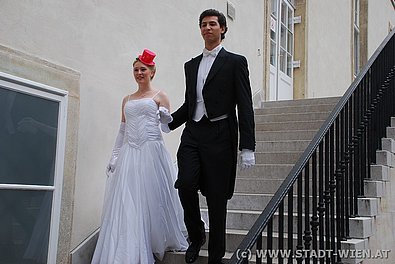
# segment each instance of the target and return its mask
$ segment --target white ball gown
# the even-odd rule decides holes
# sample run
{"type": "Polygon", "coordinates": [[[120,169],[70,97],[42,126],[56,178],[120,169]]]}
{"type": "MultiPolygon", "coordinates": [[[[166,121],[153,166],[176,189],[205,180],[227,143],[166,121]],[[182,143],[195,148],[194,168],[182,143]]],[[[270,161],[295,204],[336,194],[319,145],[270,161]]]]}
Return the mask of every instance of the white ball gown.
{"type": "Polygon", "coordinates": [[[161,260],[167,250],[186,250],[188,244],[185,238],[186,230],[183,221],[183,211],[176,191],[173,186],[176,179],[176,169],[164,144],[159,126],[159,121],[156,113],[158,109],[156,102],[151,98],[145,98],[127,101],[124,108],[126,121],[124,143],[120,151],[115,171],[107,180],[103,209],[102,222],[96,248],[91,263],[98,264],[120,263],[125,264],[149,264],[155,262],[153,254],[161,260]]]}

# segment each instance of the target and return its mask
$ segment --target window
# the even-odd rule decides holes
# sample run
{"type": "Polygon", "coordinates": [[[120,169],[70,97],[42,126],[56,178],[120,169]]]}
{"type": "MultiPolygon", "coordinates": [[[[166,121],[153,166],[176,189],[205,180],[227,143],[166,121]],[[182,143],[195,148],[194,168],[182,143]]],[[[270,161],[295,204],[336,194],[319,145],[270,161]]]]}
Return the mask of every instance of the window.
{"type": "Polygon", "coordinates": [[[293,56],[293,11],[290,6],[283,2],[282,3],[281,8],[281,12],[280,45],[280,70],[284,73],[291,77],[292,77],[292,72],[293,68],[292,64],[293,56]]]}
{"type": "Polygon", "coordinates": [[[56,254],[58,238],[61,193],[63,178],[63,170],[66,118],[67,108],[67,92],[5,74],[0,72],[0,216],[0,245],[1,259],[8,263],[56,263],[56,254]]]}
{"type": "Polygon", "coordinates": [[[360,0],[354,0],[354,5],[353,26],[353,55],[353,71],[354,77],[356,77],[360,69],[360,0]]]}
{"type": "Polygon", "coordinates": [[[273,67],[277,65],[277,44],[276,46],[277,40],[277,19],[278,21],[277,10],[278,0],[271,0],[271,8],[270,27],[270,63],[273,67]]]}

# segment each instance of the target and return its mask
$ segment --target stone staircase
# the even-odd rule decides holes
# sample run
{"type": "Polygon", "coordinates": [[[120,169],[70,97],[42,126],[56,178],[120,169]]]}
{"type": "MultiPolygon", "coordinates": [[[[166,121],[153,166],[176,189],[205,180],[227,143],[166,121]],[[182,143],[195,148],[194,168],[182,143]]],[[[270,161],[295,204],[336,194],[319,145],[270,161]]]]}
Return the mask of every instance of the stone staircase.
{"type": "MultiPolygon", "coordinates": [[[[224,258],[230,257],[279,187],[324,121],[339,100],[338,96],[333,98],[310,99],[270,102],[265,102],[263,109],[255,109],[256,137],[256,166],[246,171],[238,171],[234,196],[228,203],[226,246],[227,253],[224,258]]],[[[183,253],[171,253],[166,255],[165,260],[157,263],[168,264],[184,263],[183,253]]],[[[195,263],[207,263],[207,242],[201,250],[199,259],[195,263]]],[[[205,199],[201,195],[200,200],[202,217],[208,222],[207,208],[205,199]]]]}
{"type": "MultiPolygon", "coordinates": [[[[307,99],[290,101],[266,102],[263,109],[255,109],[256,131],[256,166],[246,171],[238,171],[234,196],[228,203],[227,228],[226,237],[227,241],[225,259],[229,259],[237,247],[296,162],[339,99],[340,98],[322,98],[320,99],[307,99]]],[[[391,263],[395,262],[394,234],[384,242],[380,242],[385,232],[376,223],[390,224],[390,228],[395,227],[395,206],[388,206],[395,198],[395,192],[391,190],[390,182],[395,180],[395,120],[393,117],[391,127],[387,129],[387,137],[382,140],[382,150],[377,150],[377,165],[372,166],[372,178],[365,181],[365,198],[359,198],[358,204],[360,216],[350,219],[350,234],[352,238],[342,242],[342,249],[349,250],[363,250],[368,249],[375,250],[386,249],[389,242],[394,255],[390,256],[389,261],[379,263],[391,263]]],[[[184,263],[184,252],[179,253],[167,253],[163,261],[157,264],[173,264],[184,263]]],[[[200,264],[207,263],[207,242],[200,252],[200,256],[195,263],[200,264]]],[[[201,195],[200,199],[202,218],[208,221],[206,201],[201,195]]],[[[365,261],[361,258],[351,258],[343,260],[344,263],[378,263],[365,261]]],[[[294,243],[296,246],[296,237],[294,243]]]]}

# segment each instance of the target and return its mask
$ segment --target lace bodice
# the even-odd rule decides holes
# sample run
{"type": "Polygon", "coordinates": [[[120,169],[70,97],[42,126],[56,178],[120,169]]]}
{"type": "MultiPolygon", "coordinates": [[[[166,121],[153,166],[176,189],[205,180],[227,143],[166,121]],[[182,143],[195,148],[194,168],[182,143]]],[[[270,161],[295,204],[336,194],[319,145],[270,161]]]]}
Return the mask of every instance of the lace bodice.
{"type": "Polygon", "coordinates": [[[147,141],[153,141],[162,140],[162,136],[161,132],[159,128],[159,121],[157,115],[158,106],[155,101],[151,98],[143,98],[141,99],[136,99],[127,101],[124,108],[125,116],[126,120],[125,133],[125,140],[133,147],[138,148],[147,141]]]}

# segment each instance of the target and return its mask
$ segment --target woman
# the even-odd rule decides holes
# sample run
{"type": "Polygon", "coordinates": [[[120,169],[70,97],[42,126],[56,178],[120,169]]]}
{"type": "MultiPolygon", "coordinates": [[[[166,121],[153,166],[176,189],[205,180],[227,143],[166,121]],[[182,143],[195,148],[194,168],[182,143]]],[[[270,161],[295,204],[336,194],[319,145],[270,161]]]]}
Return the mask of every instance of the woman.
{"type": "Polygon", "coordinates": [[[172,119],[169,110],[169,100],[164,92],[154,89],[151,85],[151,81],[155,74],[154,53],[145,49],[143,53],[133,62],[133,73],[138,86],[137,91],[123,99],[122,108],[122,118],[119,132],[115,144],[111,159],[107,168],[108,179],[105,196],[101,228],[92,263],[155,263],[154,255],[161,260],[166,250],[185,250],[188,245],[181,230],[185,230],[181,206],[176,191],[173,186],[176,176],[176,172],[169,154],[165,147],[159,127],[159,123],[169,123],[172,119]]]}

